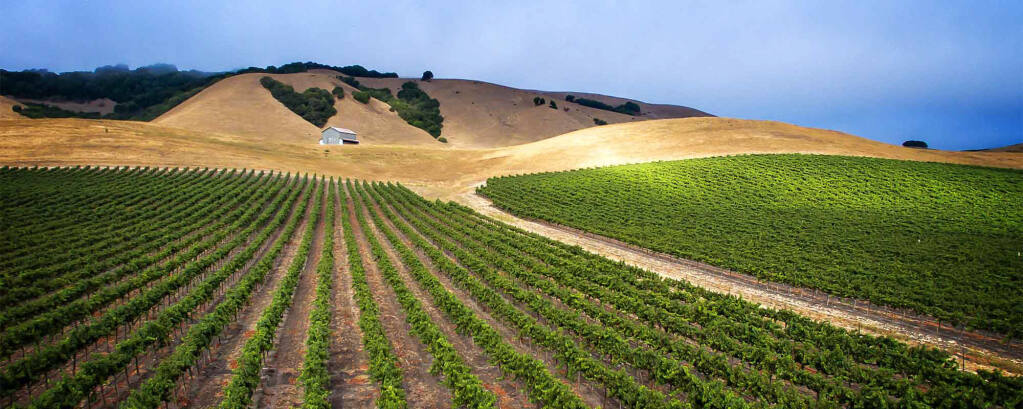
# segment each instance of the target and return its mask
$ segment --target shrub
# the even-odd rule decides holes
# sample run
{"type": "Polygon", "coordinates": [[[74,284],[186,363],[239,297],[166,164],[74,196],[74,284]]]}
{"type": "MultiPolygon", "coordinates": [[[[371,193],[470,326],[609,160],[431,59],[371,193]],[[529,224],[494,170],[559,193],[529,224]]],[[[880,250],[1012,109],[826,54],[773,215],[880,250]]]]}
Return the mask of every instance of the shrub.
{"type": "Polygon", "coordinates": [[[634,116],[639,115],[641,110],[639,105],[631,101],[629,101],[624,104],[615,107],[616,111],[628,114],[634,116]]]}
{"type": "Polygon", "coordinates": [[[339,86],[335,86],[331,92],[331,94],[339,100],[344,98],[344,89],[339,86]]]}
{"type": "Polygon", "coordinates": [[[440,137],[437,139],[439,142],[446,143],[447,143],[447,139],[444,137],[440,137]]]}
{"type": "Polygon", "coordinates": [[[358,89],[358,91],[352,93],[353,98],[362,103],[368,103],[370,97],[375,98],[390,105],[390,111],[397,112],[400,117],[411,125],[424,130],[436,138],[440,136],[441,132],[443,119],[439,110],[439,101],[428,96],[425,92],[421,90],[415,82],[409,81],[402,84],[402,88],[395,97],[389,88],[371,88],[364,86],[352,77],[338,76],[340,80],[358,89]]]}
{"type": "Polygon", "coordinates": [[[533,98],[533,102],[535,106],[537,106],[544,105],[546,102],[544,98],[538,96],[533,98]]]}
{"type": "Polygon", "coordinates": [[[389,88],[376,88],[362,87],[360,89],[368,93],[372,97],[377,99],[383,102],[388,102],[392,100],[393,96],[389,88]]]}
{"type": "Polygon", "coordinates": [[[311,123],[319,127],[325,125],[328,119],[337,113],[331,93],[321,88],[310,88],[301,93],[297,93],[291,86],[275,80],[267,75],[259,79],[262,86],[269,90],[272,96],[292,111],[311,123]]]}
{"type": "Polygon", "coordinates": [[[907,140],[901,145],[905,147],[916,148],[921,148],[925,149],[928,148],[928,144],[926,142],[917,140],[907,140]]]}
{"type": "Polygon", "coordinates": [[[410,124],[426,131],[436,138],[440,136],[442,127],[443,118],[439,110],[439,101],[428,96],[425,92],[421,90],[415,82],[409,81],[404,83],[396,98],[388,101],[398,113],[400,117],[410,124]]]}
{"type": "Polygon", "coordinates": [[[594,123],[599,126],[608,124],[607,122],[598,118],[593,118],[594,123]]]}
{"type": "Polygon", "coordinates": [[[612,106],[600,101],[584,98],[574,98],[573,101],[578,104],[592,108],[616,112],[628,115],[635,116],[641,114],[641,110],[639,105],[631,101],[625,103],[617,106],[612,106]]]}
{"type": "Polygon", "coordinates": [[[426,70],[422,75],[421,80],[424,81],[429,81],[433,79],[434,77],[434,73],[433,75],[432,71],[426,70]]]}
{"type": "Polygon", "coordinates": [[[368,104],[370,98],[370,94],[364,91],[356,91],[352,93],[352,96],[355,100],[364,104],[368,104]]]}
{"type": "Polygon", "coordinates": [[[551,100],[549,104],[549,108],[557,110],[559,108],[554,100],[551,100]]]}
{"type": "Polygon", "coordinates": [[[565,98],[566,101],[569,102],[574,102],[575,98],[575,96],[573,95],[566,95],[565,98]]]}
{"type": "Polygon", "coordinates": [[[54,106],[35,103],[24,103],[24,107],[14,105],[13,110],[26,117],[34,119],[45,118],[79,118],[98,119],[101,117],[99,113],[93,112],[86,112],[70,111],[54,106]]]}
{"type": "Polygon", "coordinates": [[[347,84],[355,88],[359,89],[363,88],[362,87],[359,81],[352,77],[348,76],[337,76],[338,79],[347,84]]]}

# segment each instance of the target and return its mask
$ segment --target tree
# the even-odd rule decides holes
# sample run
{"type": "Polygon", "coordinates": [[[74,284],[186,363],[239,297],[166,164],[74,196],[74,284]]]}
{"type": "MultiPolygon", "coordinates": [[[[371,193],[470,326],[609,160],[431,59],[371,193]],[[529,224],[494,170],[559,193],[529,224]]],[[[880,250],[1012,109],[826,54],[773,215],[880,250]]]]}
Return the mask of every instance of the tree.
{"type": "Polygon", "coordinates": [[[434,77],[434,73],[433,75],[432,71],[426,70],[422,75],[421,80],[424,81],[429,81],[433,79],[434,77]]]}
{"type": "Polygon", "coordinates": [[[917,140],[908,140],[904,142],[903,142],[902,146],[906,147],[915,148],[920,148],[924,149],[928,148],[928,146],[926,142],[917,140]]]}
{"type": "Polygon", "coordinates": [[[344,89],[339,86],[335,86],[331,92],[336,98],[340,100],[344,98],[344,89]]]}
{"type": "Polygon", "coordinates": [[[558,107],[555,101],[553,100],[551,100],[549,104],[549,107],[552,109],[558,109],[558,107]]]}
{"type": "Polygon", "coordinates": [[[573,95],[566,95],[565,98],[566,101],[569,102],[574,102],[575,98],[575,96],[573,95]]]}
{"type": "Polygon", "coordinates": [[[634,102],[629,101],[624,104],[617,106],[615,110],[626,114],[634,116],[640,114],[641,110],[640,106],[634,102]]]}
{"type": "Polygon", "coordinates": [[[546,102],[544,98],[538,96],[533,98],[534,105],[537,106],[544,105],[546,102]]]}

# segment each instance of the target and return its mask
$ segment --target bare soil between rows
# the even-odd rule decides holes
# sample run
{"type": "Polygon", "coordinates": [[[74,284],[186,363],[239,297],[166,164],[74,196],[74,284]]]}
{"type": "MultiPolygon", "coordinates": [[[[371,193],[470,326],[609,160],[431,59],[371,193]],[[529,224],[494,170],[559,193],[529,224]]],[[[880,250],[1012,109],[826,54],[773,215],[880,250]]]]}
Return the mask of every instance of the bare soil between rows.
{"type": "MultiPolygon", "coordinates": [[[[409,290],[419,299],[423,308],[429,315],[432,321],[438,326],[467,365],[471,366],[473,374],[477,376],[486,388],[495,394],[498,406],[504,408],[525,408],[533,405],[526,394],[527,387],[519,380],[504,375],[498,366],[491,364],[484,350],[476,345],[469,335],[459,335],[455,326],[434,304],[430,295],[411,275],[392,245],[382,233],[379,226],[374,223],[373,230],[392,263],[397,266],[398,271],[409,290]]],[[[410,248],[415,248],[389,220],[383,219],[387,228],[396,234],[403,245],[410,248]]],[[[383,218],[379,203],[374,201],[367,205],[383,218]]],[[[427,264],[422,263],[433,276],[439,276],[438,271],[427,264]]]]}
{"type": "Polygon", "coordinates": [[[187,400],[179,403],[186,407],[206,408],[215,406],[223,399],[223,392],[230,380],[244,346],[254,330],[264,309],[268,307],[274,297],[274,293],[285,275],[288,267],[295,257],[301,237],[308,227],[309,208],[301,220],[268,276],[254,294],[249,303],[238,316],[236,321],[226,328],[222,336],[223,341],[215,345],[208,363],[199,371],[199,375],[187,382],[187,400]]]}
{"type": "MultiPolygon", "coordinates": [[[[274,408],[289,408],[302,404],[302,389],[298,381],[305,358],[306,342],[309,326],[309,316],[314,298],[317,278],[315,269],[321,255],[324,240],[325,224],[324,214],[326,205],[325,199],[319,208],[311,210],[321,215],[317,219],[311,245],[291,303],[278,330],[274,349],[264,364],[261,384],[254,397],[257,407],[274,408]]],[[[325,183],[317,186],[316,194],[322,194],[325,183]]]]}
{"type": "MultiPolygon", "coordinates": [[[[531,356],[543,363],[549,372],[567,386],[588,405],[592,407],[614,407],[613,399],[606,397],[601,386],[597,385],[593,382],[576,377],[570,379],[565,376],[564,365],[557,362],[552,351],[536,344],[529,338],[522,337],[518,330],[491,314],[489,307],[480,303],[470,294],[459,286],[449,277],[441,272],[423,251],[415,247],[404,234],[399,233],[399,237],[411,248],[415,248],[415,252],[420,261],[430,270],[446,290],[453,294],[475,313],[477,317],[485,321],[503,336],[510,346],[519,353],[531,356]]],[[[402,215],[397,213],[392,203],[386,206],[405,224],[435,247],[440,248],[402,215]]],[[[454,263],[470,272],[470,274],[479,279],[478,275],[470,270],[450,252],[442,250],[445,256],[454,263]]],[[[498,292],[504,301],[508,302],[520,309],[524,307],[508,299],[506,295],[498,292]]]]}
{"type": "Polygon", "coordinates": [[[364,266],[370,290],[379,310],[380,321],[388,337],[394,352],[398,359],[398,364],[403,373],[403,387],[410,408],[439,408],[450,407],[452,400],[450,391],[443,385],[440,376],[429,373],[434,358],[429,354],[427,347],[411,334],[411,327],[406,321],[406,316],[399,303],[394,292],[386,282],[379,270],[376,259],[370,249],[367,239],[364,235],[360,224],[355,215],[353,199],[350,191],[347,207],[354,234],[364,266]]]}

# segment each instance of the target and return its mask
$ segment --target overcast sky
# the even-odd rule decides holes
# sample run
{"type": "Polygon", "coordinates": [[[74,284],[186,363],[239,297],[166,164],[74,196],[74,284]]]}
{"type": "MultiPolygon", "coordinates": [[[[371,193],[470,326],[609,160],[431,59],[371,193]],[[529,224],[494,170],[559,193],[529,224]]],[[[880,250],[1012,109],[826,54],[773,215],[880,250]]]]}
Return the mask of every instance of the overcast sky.
{"type": "Polygon", "coordinates": [[[101,65],[125,63],[133,67],[161,62],[208,72],[308,60],[334,65],[359,65],[412,77],[429,68],[440,78],[470,78],[523,88],[597,92],[652,102],[686,105],[726,117],[776,120],[843,131],[891,143],[917,138],[943,150],[983,148],[1023,142],[1023,3],[1019,1],[696,1],[546,1],[542,2],[440,1],[230,1],[48,1],[1,1],[0,69],[48,68],[52,71],[89,70],[101,65]]]}

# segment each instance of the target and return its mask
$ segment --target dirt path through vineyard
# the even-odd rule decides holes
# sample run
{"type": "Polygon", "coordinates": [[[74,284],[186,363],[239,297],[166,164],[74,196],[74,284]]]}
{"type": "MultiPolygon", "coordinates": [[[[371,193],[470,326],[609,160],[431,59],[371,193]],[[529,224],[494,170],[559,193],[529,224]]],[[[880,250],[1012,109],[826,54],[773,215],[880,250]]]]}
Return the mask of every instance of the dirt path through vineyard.
{"type": "Polygon", "coordinates": [[[675,279],[684,280],[712,291],[735,295],[771,308],[786,309],[847,329],[888,336],[913,344],[924,344],[945,350],[956,357],[968,370],[999,369],[1014,374],[1023,374],[1023,345],[1018,341],[1003,343],[998,336],[950,328],[946,322],[939,326],[936,320],[866,303],[862,300],[840,299],[815,290],[761,281],[751,276],[645,249],[626,243],[569,227],[541,221],[520,218],[494,206],[490,200],[471,191],[458,197],[460,202],[483,214],[525,230],[572,245],[577,245],[588,251],[675,279]]]}
{"type": "Polygon", "coordinates": [[[187,401],[178,403],[186,407],[214,407],[223,399],[223,393],[231,378],[240,358],[244,345],[255,331],[260,316],[272,301],[275,292],[296,255],[299,243],[307,227],[310,213],[313,209],[309,205],[291,237],[284,247],[274,267],[268,274],[263,284],[253,294],[250,304],[239,313],[235,321],[226,328],[221,338],[224,340],[219,347],[214,348],[210,363],[199,370],[199,375],[187,382],[187,401]]]}
{"type": "Polygon", "coordinates": [[[319,213],[316,225],[308,227],[315,229],[308,255],[290,306],[278,330],[274,348],[263,367],[269,369],[264,372],[262,385],[254,397],[257,407],[272,408],[293,407],[302,403],[302,387],[298,380],[305,357],[306,348],[305,344],[309,327],[309,316],[315,296],[316,274],[315,269],[320,257],[324,241],[326,197],[324,183],[319,183],[314,194],[324,194],[319,208],[311,210],[319,213]]]}
{"type": "MultiPolygon", "coordinates": [[[[347,205],[348,215],[364,266],[369,289],[379,310],[380,321],[382,325],[403,373],[403,386],[410,409],[443,408],[451,406],[452,398],[450,391],[442,383],[441,377],[430,372],[433,359],[425,345],[412,335],[410,326],[392,288],[386,283],[378,266],[378,262],[362,230],[362,225],[356,218],[356,213],[354,192],[348,191],[348,200],[347,205]]],[[[373,223],[366,217],[366,223],[373,223]]]]}

